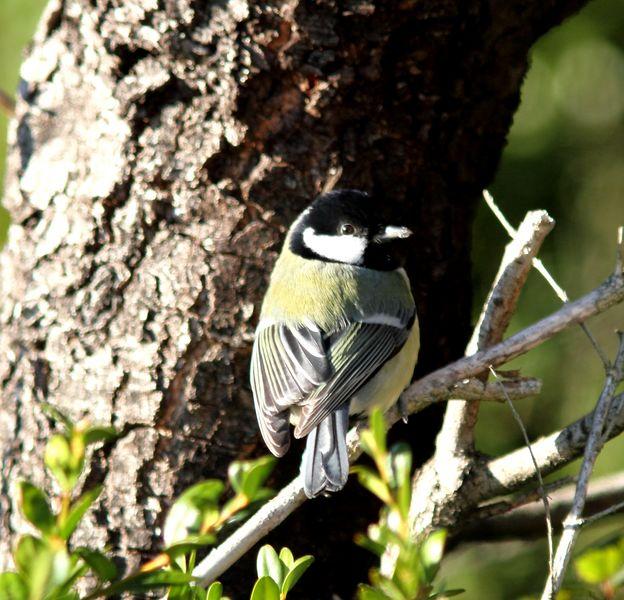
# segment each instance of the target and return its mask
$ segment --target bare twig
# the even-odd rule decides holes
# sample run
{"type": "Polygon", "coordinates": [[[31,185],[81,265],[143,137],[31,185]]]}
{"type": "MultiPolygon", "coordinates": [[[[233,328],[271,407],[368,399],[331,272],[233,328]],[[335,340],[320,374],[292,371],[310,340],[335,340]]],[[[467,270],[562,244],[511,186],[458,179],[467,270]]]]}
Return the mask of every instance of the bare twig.
{"type": "Polygon", "coordinates": [[[342,176],[343,170],[341,166],[337,166],[335,167],[331,167],[327,174],[327,178],[324,184],[322,189],[322,193],[325,194],[333,190],[342,176]]]}
{"type": "Polygon", "coordinates": [[[612,515],[623,510],[624,508],[624,501],[614,504],[606,509],[592,515],[584,518],[580,520],[580,525],[583,526],[593,523],[608,516],[612,515]]]}
{"type": "Polygon", "coordinates": [[[462,399],[473,401],[483,401],[506,402],[507,396],[513,400],[521,399],[540,394],[541,390],[541,382],[538,378],[522,377],[512,379],[502,380],[495,382],[485,382],[479,379],[473,378],[465,380],[453,386],[447,400],[462,399]]]}
{"type": "MultiPolygon", "coordinates": [[[[411,413],[418,412],[432,403],[446,399],[452,394],[457,382],[477,375],[491,365],[496,367],[530,350],[568,326],[591,317],[606,310],[624,299],[624,279],[621,275],[611,277],[596,289],[579,299],[566,305],[555,313],[487,350],[459,360],[434,372],[411,385],[405,393],[405,408],[411,413]]],[[[196,568],[196,572],[206,585],[229,567],[268,532],[279,524],[305,500],[299,478],[296,478],[227,540],[208,555],[196,568]]],[[[364,426],[360,423],[349,432],[348,445],[352,459],[359,455],[359,435],[364,426]]],[[[391,426],[402,417],[396,406],[385,415],[391,426]]],[[[490,481],[484,481],[485,485],[494,488],[490,481]]]]}
{"type": "MultiPolygon", "coordinates": [[[[539,258],[534,257],[532,262],[537,271],[539,272],[551,287],[559,299],[564,303],[570,301],[567,293],[556,281],[539,258]]],[[[487,190],[483,190],[483,197],[485,202],[507,232],[512,238],[516,237],[517,233],[496,204],[492,195],[487,190]]],[[[609,367],[608,360],[604,352],[585,323],[578,323],[584,332],[598,355],[606,371],[609,367]]]]}
{"type": "Polygon", "coordinates": [[[5,90],[0,89],[0,109],[5,113],[8,118],[13,117],[15,112],[15,102],[11,96],[4,91],[5,90]]]}
{"type": "MultiPolygon", "coordinates": [[[[462,358],[425,376],[411,385],[403,395],[403,405],[409,413],[417,412],[435,401],[447,398],[449,389],[457,382],[468,377],[476,376],[491,366],[495,368],[532,349],[572,324],[576,324],[604,311],[624,300],[624,277],[613,275],[596,289],[577,300],[566,304],[556,312],[494,346],[471,356],[462,358]]],[[[389,411],[388,416],[392,423],[396,422],[400,416],[396,407],[389,411]]]]}
{"type": "MultiPolygon", "coordinates": [[[[538,482],[538,487],[544,508],[547,537],[548,551],[549,578],[554,582],[553,553],[553,533],[552,520],[549,503],[546,490],[539,466],[533,453],[527,431],[518,412],[509,397],[507,397],[507,403],[518,426],[521,430],[526,447],[530,455],[538,482]]],[[[495,378],[499,379],[494,369],[490,367],[490,371],[495,378]]]]}
{"type": "MultiPolygon", "coordinates": [[[[471,514],[465,525],[461,526],[461,537],[465,537],[464,532],[479,527],[482,523],[504,517],[508,518],[511,514],[515,515],[528,505],[535,504],[539,509],[539,523],[534,527],[539,528],[539,533],[543,536],[544,516],[544,509],[542,488],[532,488],[528,491],[519,493],[509,498],[487,503],[480,505],[471,514]]],[[[558,490],[576,482],[574,477],[567,476],[550,483],[544,484],[543,489],[549,499],[552,513],[551,495],[558,490]]]]}
{"type": "Polygon", "coordinates": [[[479,319],[467,348],[466,354],[470,355],[501,340],[515,311],[518,300],[536,256],[546,237],[554,226],[554,221],[546,211],[530,211],[525,217],[510,243],[506,247],[502,261],[490,292],[485,302],[479,319]]]}
{"type": "MultiPolygon", "coordinates": [[[[456,540],[491,541],[543,536],[544,509],[534,490],[510,500],[503,500],[482,506],[470,516],[465,528],[461,529],[456,536],[456,540]]],[[[622,509],[624,504],[624,473],[621,472],[599,478],[590,483],[586,501],[586,509],[596,514],[583,519],[584,525],[606,517],[622,509]]],[[[559,527],[570,510],[577,485],[567,485],[561,489],[561,483],[572,478],[567,478],[557,483],[556,487],[560,489],[553,490],[553,484],[547,484],[546,489],[548,494],[553,524],[555,528],[559,527]]]]}
{"type": "Polygon", "coordinates": [[[614,396],[617,385],[621,382],[624,376],[624,335],[620,334],[620,344],[613,366],[609,369],[603,389],[596,406],[591,429],[587,442],[574,498],[571,509],[564,521],[562,533],[555,556],[553,577],[548,580],[542,594],[542,600],[550,600],[556,596],[561,586],[570,557],[580,529],[591,474],[598,455],[603,445],[603,432],[614,396]]]}
{"type": "MultiPolygon", "coordinates": [[[[436,440],[436,450],[429,462],[414,475],[414,491],[410,508],[410,522],[415,525],[418,521],[433,519],[435,510],[443,511],[454,503],[466,477],[476,467],[476,456],[474,452],[474,429],[478,418],[479,404],[465,397],[460,400],[448,403],[442,426],[436,440]]],[[[532,261],[555,222],[543,211],[535,211],[527,214],[518,232],[514,232],[514,239],[507,246],[496,277],[486,300],[471,340],[466,349],[466,355],[470,355],[500,342],[515,310],[519,296],[532,265],[532,261]]],[[[477,376],[482,382],[487,380],[487,364],[485,370],[477,376]]],[[[414,535],[421,533],[418,527],[414,527],[414,535]]]]}
{"type": "MultiPolygon", "coordinates": [[[[545,238],[554,226],[554,222],[545,211],[532,211],[527,214],[513,240],[507,245],[501,264],[474,331],[466,350],[468,356],[495,344],[501,341],[515,310],[520,293],[525,283],[532,265],[532,260],[537,254],[545,238]]],[[[479,403],[461,400],[448,403],[443,423],[436,447],[436,458],[446,469],[446,478],[450,482],[449,468],[456,470],[456,485],[460,484],[461,479],[474,448],[474,429],[478,418],[479,403]]],[[[487,372],[482,377],[487,380],[487,372]]]]}
{"type": "MultiPolygon", "coordinates": [[[[474,495],[478,496],[480,501],[516,491],[535,478],[534,467],[527,449],[523,447],[500,457],[491,460],[471,478],[470,486],[475,490],[474,495]]],[[[566,427],[537,440],[532,443],[532,450],[543,477],[554,472],[583,454],[594,417],[594,410],[566,427]]],[[[607,420],[613,423],[610,440],[624,430],[624,393],[615,397],[609,409],[607,420]]]]}

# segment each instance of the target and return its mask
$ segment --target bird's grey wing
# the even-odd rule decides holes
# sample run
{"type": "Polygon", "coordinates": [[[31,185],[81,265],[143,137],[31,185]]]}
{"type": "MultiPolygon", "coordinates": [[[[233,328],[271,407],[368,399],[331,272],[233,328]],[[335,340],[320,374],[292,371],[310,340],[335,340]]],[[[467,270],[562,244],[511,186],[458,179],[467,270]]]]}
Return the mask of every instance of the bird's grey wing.
{"type": "Polygon", "coordinates": [[[353,395],[374,376],[384,363],[400,350],[409,335],[409,327],[372,323],[354,322],[333,337],[330,343],[329,355],[334,373],[330,379],[315,389],[303,402],[300,419],[295,430],[295,437],[300,438],[306,435],[335,410],[350,400],[353,395]]]}
{"type": "Polygon", "coordinates": [[[293,404],[297,404],[331,377],[332,369],[326,350],[326,342],[322,331],[312,323],[298,326],[291,326],[281,323],[274,323],[258,329],[252,352],[250,378],[257,418],[264,441],[271,452],[277,456],[282,456],[288,449],[290,440],[289,425],[289,409],[293,404]]]}

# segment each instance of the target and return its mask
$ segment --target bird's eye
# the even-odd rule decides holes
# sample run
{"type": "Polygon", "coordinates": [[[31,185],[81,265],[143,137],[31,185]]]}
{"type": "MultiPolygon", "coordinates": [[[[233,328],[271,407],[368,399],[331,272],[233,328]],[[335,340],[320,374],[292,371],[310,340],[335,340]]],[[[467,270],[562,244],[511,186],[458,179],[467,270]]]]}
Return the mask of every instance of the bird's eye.
{"type": "Polygon", "coordinates": [[[340,233],[343,235],[351,235],[355,233],[355,226],[350,223],[345,223],[341,225],[340,229],[340,233]]]}

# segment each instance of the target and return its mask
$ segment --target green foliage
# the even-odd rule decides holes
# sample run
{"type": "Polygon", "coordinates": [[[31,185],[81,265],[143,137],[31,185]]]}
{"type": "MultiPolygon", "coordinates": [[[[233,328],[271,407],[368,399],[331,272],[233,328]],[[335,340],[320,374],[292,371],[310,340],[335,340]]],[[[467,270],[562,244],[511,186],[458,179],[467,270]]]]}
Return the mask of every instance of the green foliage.
{"type": "Polygon", "coordinates": [[[370,416],[370,428],[361,434],[362,449],[374,460],[376,471],[364,466],[356,466],[351,469],[356,473],[361,484],[384,503],[380,516],[379,522],[370,526],[367,535],[357,536],[356,542],[386,561],[390,556],[395,560],[391,575],[382,573],[380,569],[373,569],[370,574],[370,585],[361,585],[358,590],[358,600],[421,600],[452,596],[461,593],[462,590],[435,591],[434,583],[444,552],[446,533],[442,530],[436,531],[423,540],[414,541],[410,533],[409,520],[409,508],[411,500],[411,474],[412,460],[410,448],[405,444],[397,444],[388,450],[386,440],[386,430],[382,413],[377,409],[370,416]]]}
{"type": "MultiPolygon", "coordinates": [[[[624,537],[618,537],[601,544],[593,545],[581,553],[574,561],[574,571],[583,592],[588,597],[604,600],[624,599],[624,537]]],[[[563,590],[573,596],[574,588],[563,590]]]]}
{"type": "MultiPolygon", "coordinates": [[[[77,423],[54,407],[47,405],[43,409],[61,426],[61,430],[50,438],[45,449],[45,465],[60,489],[60,497],[50,498],[47,493],[30,482],[25,481],[18,484],[20,511],[38,533],[23,535],[14,548],[13,556],[16,572],[0,573],[0,600],[77,600],[76,584],[87,574],[97,583],[85,599],[113,596],[128,592],[141,593],[155,589],[166,589],[169,598],[183,600],[226,600],[220,583],[213,583],[207,591],[198,587],[192,574],[198,549],[214,544],[220,529],[238,519],[274,493],[265,484],[275,464],[275,460],[269,457],[232,463],[229,470],[230,485],[236,494],[223,503],[225,484],[218,480],[202,481],[184,491],[171,507],[164,526],[165,549],[152,560],[133,573],[120,577],[115,563],[102,550],[85,547],[73,547],[71,540],[73,533],[101,493],[103,486],[96,486],[76,496],[76,487],[82,475],[88,447],[93,444],[112,441],[120,435],[111,427],[91,425],[85,421],[77,423]]],[[[276,561],[280,566],[280,588],[277,598],[283,598],[309,565],[311,556],[294,561],[289,550],[283,549],[276,561]]],[[[261,594],[262,583],[254,593],[261,594]]]]}
{"type": "Polygon", "coordinates": [[[282,548],[279,555],[271,545],[265,545],[259,550],[257,558],[257,569],[258,579],[251,595],[251,600],[284,600],[290,591],[314,561],[312,555],[305,555],[295,560],[291,551],[287,548],[282,548]]]}

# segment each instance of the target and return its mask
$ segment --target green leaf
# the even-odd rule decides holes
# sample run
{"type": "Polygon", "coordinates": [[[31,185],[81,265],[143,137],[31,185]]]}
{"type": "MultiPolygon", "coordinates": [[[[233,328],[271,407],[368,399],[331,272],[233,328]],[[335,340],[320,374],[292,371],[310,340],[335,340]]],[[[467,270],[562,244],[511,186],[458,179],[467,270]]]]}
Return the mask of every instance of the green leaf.
{"type": "Polygon", "coordinates": [[[280,594],[278,586],[272,578],[268,576],[264,576],[259,579],[254,586],[250,599],[251,600],[280,600],[280,594]]]}
{"type": "Polygon", "coordinates": [[[362,431],[360,437],[360,445],[363,451],[371,457],[375,457],[377,453],[377,449],[375,439],[373,434],[371,430],[367,429],[362,431]]]}
{"type": "Polygon", "coordinates": [[[101,493],[103,488],[103,485],[97,485],[80,496],[72,505],[67,515],[59,527],[59,536],[65,540],[68,540],[80,522],[82,518],[101,493]]]}
{"type": "Polygon", "coordinates": [[[270,475],[274,468],[276,463],[275,457],[271,456],[266,456],[250,462],[248,470],[243,479],[242,486],[242,491],[250,501],[254,500],[258,491],[261,489],[266,480],[270,475]]]}
{"type": "Polygon", "coordinates": [[[111,441],[119,437],[119,433],[113,426],[91,426],[83,432],[85,443],[85,445],[93,444],[102,441],[111,441]]]}
{"type": "Polygon", "coordinates": [[[258,577],[261,578],[267,576],[271,577],[278,587],[282,585],[285,569],[283,564],[280,560],[274,548],[270,545],[263,545],[258,553],[256,564],[258,577]]]}
{"type": "Polygon", "coordinates": [[[291,568],[294,562],[294,557],[290,549],[284,546],[280,551],[279,556],[280,559],[289,570],[291,568]]]}
{"type": "Polygon", "coordinates": [[[314,561],[313,555],[306,555],[296,560],[285,576],[281,587],[281,591],[283,598],[291,590],[301,577],[314,561]]]}
{"type": "Polygon", "coordinates": [[[117,577],[117,568],[113,562],[101,552],[84,547],[79,547],[73,552],[82,558],[101,581],[111,581],[117,577]]]}
{"type": "Polygon", "coordinates": [[[206,480],[192,486],[183,492],[179,498],[174,502],[167,516],[163,529],[163,536],[166,546],[171,546],[193,535],[199,534],[203,523],[211,515],[216,520],[219,511],[218,502],[225,486],[220,480],[206,480]]]}
{"type": "MultiPolygon", "coordinates": [[[[428,600],[443,599],[459,595],[464,593],[466,591],[463,589],[461,589],[457,589],[445,590],[445,591],[433,594],[428,597],[428,600]]],[[[559,600],[559,594],[557,599],[559,600]]]]}
{"type": "Polygon", "coordinates": [[[21,576],[18,573],[9,572],[0,574],[0,600],[28,600],[29,591],[27,585],[21,576]]]}
{"type": "Polygon", "coordinates": [[[48,551],[48,546],[43,540],[29,534],[20,537],[14,550],[13,556],[16,567],[21,574],[28,575],[36,561],[38,556],[45,555],[48,551]]]}
{"type": "Polygon", "coordinates": [[[382,592],[391,600],[410,600],[403,592],[397,582],[383,576],[379,576],[377,583],[377,585],[382,592]]]}
{"type": "Polygon", "coordinates": [[[585,552],[573,562],[579,579],[590,584],[598,584],[606,581],[619,571],[622,566],[624,558],[619,548],[615,544],[600,548],[593,548],[585,552]]]}
{"type": "Polygon", "coordinates": [[[219,502],[220,497],[224,489],[224,483],[218,480],[212,479],[200,482],[190,487],[184,491],[176,501],[175,504],[180,504],[193,506],[201,510],[207,507],[211,507],[219,502]]]}
{"type": "Polygon", "coordinates": [[[19,483],[20,499],[20,508],[25,518],[44,534],[49,534],[55,528],[55,517],[49,505],[47,495],[40,489],[28,482],[23,481],[19,483]]]}
{"type": "Polygon", "coordinates": [[[54,420],[58,422],[63,423],[68,431],[69,433],[73,429],[74,425],[73,421],[62,411],[58,408],[49,403],[45,402],[41,404],[42,410],[50,416],[54,420]]]}
{"type": "Polygon", "coordinates": [[[71,440],[63,435],[56,434],[50,438],[46,446],[44,461],[46,465],[58,482],[62,489],[66,492],[71,491],[75,485],[81,473],[84,462],[84,447],[83,440],[81,435],[72,435],[71,440]]]}
{"type": "Polygon", "coordinates": [[[403,516],[407,517],[411,500],[411,480],[412,458],[411,448],[406,443],[397,443],[391,448],[390,455],[392,477],[394,486],[397,490],[398,503],[403,516]]]}
{"type": "Polygon", "coordinates": [[[241,461],[234,461],[229,464],[228,470],[228,479],[232,487],[236,493],[242,493],[242,488],[244,475],[246,471],[245,463],[241,461]]]}
{"type": "Polygon", "coordinates": [[[123,592],[136,591],[142,591],[169,586],[175,586],[186,585],[195,579],[191,575],[180,571],[157,571],[149,573],[141,573],[127,578],[112,584],[100,592],[103,597],[109,597],[123,592]]]}
{"type": "Polygon", "coordinates": [[[352,468],[352,472],[356,473],[360,484],[381,499],[385,504],[389,505],[393,504],[393,499],[390,491],[386,483],[376,475],[373,471],[366,467],[358,465],[352,468]]]}
{"type": "Polygon", "coordinates": [[[369,426],[373,434],[378,453],[386,453],[386,431],[385,422],[382,411],[378,408],[376,408],[371,412],[369,426]]]}
{"type": "Polygon", "coordinates": [[[389,600],[389,598],[386,594],[379,590],[373,587],[364,584],[360,584],[358,588],[357,596],[358,600],[389,600]]]}
{"type": "Polygon", "coordinates": [[[219,582],[213,582],[207,590],[206,600],[222,600],[223,585],[219,582]]]}
{"type": "Polygon", "coordinates": [[[216,536],[209,534],[199,535],[189,536],[165,548],[164,550],[172,559],[182,554],[185,554],[193,550],[207,546],[214,545],[216,542],[216,536]]]}
{"type": "Polygon", "coordinates": [[[385,545],[378,542],[363,534],[356,534],[355,539],[355,543],[360,546],[364,548],[374,554],[381,557],[385,552],[385,545]]]}
{"type": "Polygon", "coordinates": [[[185,539],[191,535],[197,534],[201,528],[202,518],[201,512],[197,508],[176,503],[171,508],[166,518],[163,529],[163,539],[166,546],[171,547],[180,541],[185,539]]]}
{"type": "Polygon", "coordinates": [[[42,540],[32,536],[27,535],[20,538],[14,553],[14,558],[19,570],[29,585],[29,598],[42,598],[47,591],[63,584],[70,578],[77,564],[68,554],[64,547],[53,547],[42,540]]]}
{"type": "Polygon", "coordinates": [[[205,591],[200,588],[192,587],[189,584],[185,585],[176,586],[169,588],[166,598],[169,600],[199,600],[199,598],[205,598],[205,591]],[[196,591],[201,593],[197,594],[196,595],[196,591]],[[199,595],[202,593],[203,591],[203,595],[199,595]]]}
{"type": "Polygon", "coordinates": [[[244,495],[248,500],[253,501],[258,500],[257,494],[267,492],[263,485],[271,473],[276,463],[276,459],[271,456],[266,456],[252,461],[236,461],[230,464],[228,471],[228,477],[233,489],[238,493],[244,495]]]}
{"type": "Polygon", "coordinates": [[[422,544],[420,550],[420,554],[424,568],[429,582],[433,579],[443,556],[447,534],[446,530],[440,529],[430,534],[426,540],[422,544]]]}

